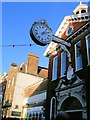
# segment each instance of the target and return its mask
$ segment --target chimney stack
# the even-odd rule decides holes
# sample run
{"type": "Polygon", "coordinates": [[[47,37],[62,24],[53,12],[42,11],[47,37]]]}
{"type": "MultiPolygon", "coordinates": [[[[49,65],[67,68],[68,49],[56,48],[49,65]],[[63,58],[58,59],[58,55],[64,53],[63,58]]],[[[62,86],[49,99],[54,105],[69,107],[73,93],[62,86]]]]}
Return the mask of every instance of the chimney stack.
{"type": "Polygon", "coordinates": [[[27,70],[27,72],[28,74],[37,75],[38,67],[38,58],[40,58],[36,55],[34,54],[30,54],[29,52],[28,57],[27,70]]]}

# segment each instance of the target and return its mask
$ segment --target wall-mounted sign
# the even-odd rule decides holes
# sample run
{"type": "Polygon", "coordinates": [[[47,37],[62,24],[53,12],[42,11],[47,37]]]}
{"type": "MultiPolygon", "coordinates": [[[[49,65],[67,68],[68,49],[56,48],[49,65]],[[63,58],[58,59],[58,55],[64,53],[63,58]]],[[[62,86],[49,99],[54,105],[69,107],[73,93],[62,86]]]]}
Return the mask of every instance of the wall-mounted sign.
{"type": "Polygon", "coordinates": [[[20,117],[21,116],[21,112],[16,111],[12,111],[12,115],[11,113],[12,116],[16,116],[20,117]]]}

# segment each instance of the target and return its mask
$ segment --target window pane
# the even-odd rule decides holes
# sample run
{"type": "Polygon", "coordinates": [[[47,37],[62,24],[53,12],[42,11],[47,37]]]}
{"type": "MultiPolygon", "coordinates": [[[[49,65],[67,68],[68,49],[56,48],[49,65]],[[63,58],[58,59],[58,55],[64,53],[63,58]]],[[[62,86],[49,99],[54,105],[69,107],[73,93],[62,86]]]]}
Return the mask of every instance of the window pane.
{"type": "Polygon", "coordinates": [[[61,55],[61,77],[64,76],[65,76],[66,68],[66,52],[62,52],[61,55]]]}
{"type": "Polygon", "coordinates": [[[57,79],[57,69],[58,57],[55,57],[53,60],[53,65],[52,76],[52,80],[53,80],[57,79]]]}
{"type": "Polygon", "coordinates": [[[12,79],[12,85],[14,85],[14,76],[12,79]]]}
{"type": "Polygon", "coordinates": [[[10,85],[10,80],[8,80],[8,85],[7,83],[9,89],[10,85]]]}
{"type": "Polygon", "coordinates": [[[81,41],[79,41],[79,42],[75,44],[75,60],[76,66],[76,70],[78,70],[82,68],[82,59],[81,46],[81,41]]]}
{"type": "Polygon", "coordinates": [[[86,38],[86,40],[87,52],[88,64],[89,66],[90,62],[90,36],[89,34],[86,38]]]}

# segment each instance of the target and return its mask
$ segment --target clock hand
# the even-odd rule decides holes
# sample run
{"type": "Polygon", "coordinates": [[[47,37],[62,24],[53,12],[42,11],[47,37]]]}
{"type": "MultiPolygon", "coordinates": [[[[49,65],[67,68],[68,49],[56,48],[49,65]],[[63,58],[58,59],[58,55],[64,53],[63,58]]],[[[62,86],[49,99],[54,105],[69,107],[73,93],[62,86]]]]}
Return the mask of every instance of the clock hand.
{"type": "Polygon", "coordinates": [[[50,33],[45,31],[41,33],[42,35],[45,34],[50,33]]]}
{"type": "Polygon", "coordinates": [[[41,33],[42,35],[47,33],[47,29],[46,29],[41,33]]]}

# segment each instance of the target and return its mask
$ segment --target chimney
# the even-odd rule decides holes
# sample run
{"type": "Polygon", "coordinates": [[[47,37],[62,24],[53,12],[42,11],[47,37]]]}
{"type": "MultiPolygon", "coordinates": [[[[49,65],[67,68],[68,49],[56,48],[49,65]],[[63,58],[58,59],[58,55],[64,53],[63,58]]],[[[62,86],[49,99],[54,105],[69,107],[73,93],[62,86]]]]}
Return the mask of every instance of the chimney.
{"type": "Polygon", "coordinates": [[[28,57],[27,70],[27,72],[28,74],[37,75],[38,69],[38,58],[40,58],[36,55],[34,54],[30,54],[29,52],[28,57]]]}

